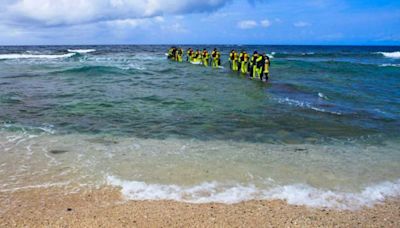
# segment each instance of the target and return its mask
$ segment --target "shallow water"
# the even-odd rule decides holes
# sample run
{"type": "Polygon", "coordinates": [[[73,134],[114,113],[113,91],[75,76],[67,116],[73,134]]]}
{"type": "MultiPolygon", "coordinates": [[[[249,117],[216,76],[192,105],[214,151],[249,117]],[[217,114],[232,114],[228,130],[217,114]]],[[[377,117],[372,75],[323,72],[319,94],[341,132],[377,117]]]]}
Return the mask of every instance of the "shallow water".
{"type": "Polygon", "coordinates": [[[119,186],[127,197],[134,199],[170,199],[194,202],[222,202],[229,203],[252,199],[287,199],[289,203],[348,208],[371,204],[388,196],[400,196],[400,86],[399,47],[255,46],[219,46],[226,61],[229,49],[266,50],[272,57],[271,78],[268,84],[250,80],[228,70],[229,63],[223,62],[225,69],[214,69],[166,60],[164,54],[168,46],[53,46],[30,47],[0,47],[0,154],[0,191],[11,191],[22,188],[32,188],[58,185],[72,191],[109,184],[119,186]]]}

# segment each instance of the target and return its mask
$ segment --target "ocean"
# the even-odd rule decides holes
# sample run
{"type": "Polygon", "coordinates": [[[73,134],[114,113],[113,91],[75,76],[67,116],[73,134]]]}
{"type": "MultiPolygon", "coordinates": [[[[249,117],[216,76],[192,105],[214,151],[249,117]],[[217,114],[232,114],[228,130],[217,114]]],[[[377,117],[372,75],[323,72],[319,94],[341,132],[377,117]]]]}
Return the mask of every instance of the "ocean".
{"type": "Polygon", "coordinates": [[[165,54],[170,46],[160,45],[102,45],[96,46],[0,46],[0,192],[7,192],[25,189],[58,187],[64,189],[66,193],[96,189],[106,186],[118,187],[128,200],[173,200],[196,203],[216,202],[233,203],[256,199],[266,200],[281,199],[291,204],[350,209],[373,205],[390,197],[400,197],[400,47],[336,46],[252,46],[210,45],[190,46],[197,49],[217,47],[222,53],[222,69],[213,69],[185,62],[180,63],[167,60],[165,54]],[[230,49],[265,52],[271,56],[270,79],[268,83],[252,80],[229,70],[228,56],[230,49]]]}

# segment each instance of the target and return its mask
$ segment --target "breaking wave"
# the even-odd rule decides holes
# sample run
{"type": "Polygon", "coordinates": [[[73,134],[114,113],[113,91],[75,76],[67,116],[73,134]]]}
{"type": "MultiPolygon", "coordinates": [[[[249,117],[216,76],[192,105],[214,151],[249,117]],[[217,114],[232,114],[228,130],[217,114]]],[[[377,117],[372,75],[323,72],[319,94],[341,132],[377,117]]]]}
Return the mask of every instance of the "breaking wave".
{"type": "Polygon", "coordinates": [[[66,54],[51,55],[47,54],[0,54],[0,59],[52,59],[65,58],[69,58],[77,54],[75,53],[68,53],[66,54]]]}
{"type": "MultiPolygon", "coordinates": [[[[316,107],[309,103],[308,102],[300,101],[288,98],[278,98],[276,99],[275,99],[278,103],[291,105],[292,106],[296,106],[298,107],[311,109],[315,111],[332,114],[337,115],[342,115],[342,113],[333,111],[330,111],[322,108],[316,107]]],[[[320,98],[327,99],[327,97],[321,93],[317,94],[320,98]]]]}
{"type": "Polygon", "coordinates": [[[68,49],[68,52],[75,53],[85,54],[86,53],[94,52],[97,50],[95,49],[68,49]]]}
{"type": "Polygon", "coordinates": [[[194,203],[212,203],[210,202],[231,204],[251,200],[274,200],[276,199],[283,200],[290,204],[297,205],[303,205],[313,207],[324,207],[340,209],[358,209],[364,206],[372,206],[377,203],[383,201],[389,197],[395,197],[400,195],[400,179],[393,182],[384,182],[366,187],[361,192],[343,192],[320,189],[304,184],[298,184],[279,186],[273,187],[269,189],[261,189],[252,184],[246,185],[237,184],[235,185],[226,185],[216,182],[205,182],[198,185],[186,187],[175,185],[149,184],[144,182],[123,180],[113,176],[107,176],[107,184],[121,188],[122,195],[130,200],[171,200],[194,203]]]}
{"type": "Polygon", "coordinates": [[[395,51],[397,52],[378,52],[378,54],[380,54],[388,58],[400,58],[400,51],[395,51]]]}

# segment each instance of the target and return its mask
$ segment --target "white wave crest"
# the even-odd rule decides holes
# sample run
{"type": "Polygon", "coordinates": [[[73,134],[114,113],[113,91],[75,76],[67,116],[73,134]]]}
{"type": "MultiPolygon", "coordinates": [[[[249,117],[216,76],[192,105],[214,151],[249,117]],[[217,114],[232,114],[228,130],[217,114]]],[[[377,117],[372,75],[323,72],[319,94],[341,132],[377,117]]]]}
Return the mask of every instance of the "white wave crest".
{"type": "Polygon", "coordinates": [[[385,182],[364,188],[361,192],[337,192],[329,190],[318,189],[304,184],[299,184],[280,186],[269,189],[260,189],[251,184],[246,186],[238,184],[236,185],[225,185],[215,182],[206,182],[198,185],[187,187],[175,185],[150,184],[143,182],[122,180],[113,176],[107,176],[107,183],[110,185],[120,187],[123,195],[130,200],[171,200],[194,203],[212,203],[210,202],[231,204],[251,200],[272,200],[276,199],[283,200],[290,204],[314,207],[324,207],[340,209],[357,209],[364,206],[372,206],[377,203],[383,201],[388,197],[395,197],[400,195],[400,180],[393,182],[385,182]]]}
{"type": "Polygon", "coordinates": [[[311,109],[315,111],[321,112],[328,113],[336,115],[342,115],[342,113],[333,111],[331,111],[316,107],[311,104],[310,103],[296,100],[287,98],[277,98],[278,103],[285,104],[286,104],[303,108],[306,108],[311,109]]]}
{"type": "Polygon", "coordinates": [[[319,91],[318,96],[323,99],[328,100],[328,97],[322,93],[320,92],[319,91]]]}
{"type": "Polygon", "coordinates": [[[395,51],[397,52],[378,52],[378,54],[380,54],[388,58],[400,58],[400,51],[395,51]]]}
{"type": "Polygon", "coordinates": [[[384,67],[400,67],[400,64],[382,64],[379,66],[384,67]]]}
{"type": "Polygon", "coordinates": [[[53,59],[64,58],[68,58],[73,56],[77,53],[70,53],[66,54],[55,55],[35,54],[0,54],[0,59],[53,59]]]}
{"type": "Polygon", "coordinates": [[[74,53],[78,53],[82,54],[87,53],[94,52],[97,50],[95,49],[68,49],[68,52],[74,53]]]}

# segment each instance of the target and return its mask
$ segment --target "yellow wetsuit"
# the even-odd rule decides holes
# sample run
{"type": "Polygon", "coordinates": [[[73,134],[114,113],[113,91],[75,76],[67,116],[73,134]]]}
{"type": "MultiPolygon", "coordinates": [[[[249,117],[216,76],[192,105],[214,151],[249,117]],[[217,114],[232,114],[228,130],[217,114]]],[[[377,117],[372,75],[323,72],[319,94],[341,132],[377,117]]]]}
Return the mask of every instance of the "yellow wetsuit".
{"type": "Polygon", "coordinates": [[[181,48],[177,50],[177,60],[178,62],[182,62],[183,60],[183,51],[181,48]]]}
{"type": "Polygon", "coordinates": [[[240,66],[241,73],[246,74],[248,71],[248,66],[249,56],[246,52],[242,52],[239,56],[240,66]]]}
{"type": "Polygon", "coordinates": [[[230,55],[231,69],[234,71],[238,71],[238,62],[237,64],[238,57],[237,53],[234,51],[230,53],[230,55]]]}
{"type": "Polygon", "coordinates": [[[263,67],[265,63],[264,57],[261,55],[257,57],[255,61],[256,63],[253,67],[253,72],[254,70],[253,77],[254,78],[259,77],[261,81],[262,79],[263,67]]]}
{"type": "Polygon", "coordinates": [[[209,63],[209,58],[210,56],[208,52],[207,51],[203,51],[202,57],[203,63],[204,66],[208,67],[209,63]]]}
{"type": "Polygon", "coordinates": [[[220,52],[219,52],[215,50],[214,50],[211,55],[212,59],[212,67],[214,68],[218,68],[220,65],[220,52]]]}

